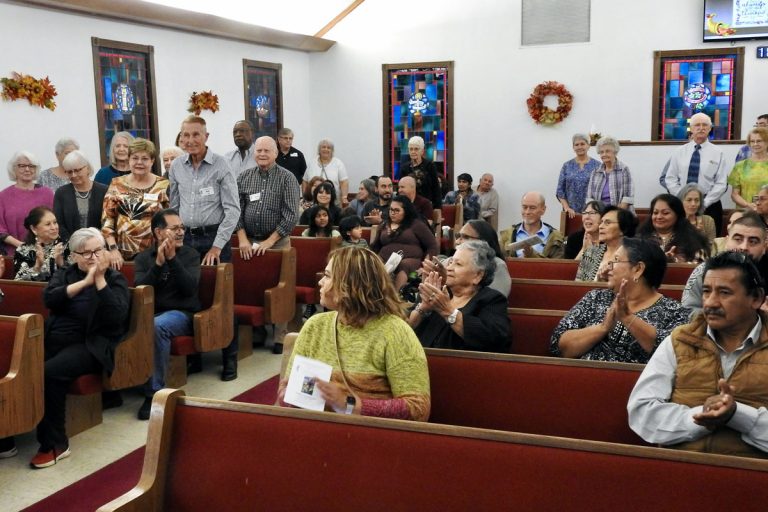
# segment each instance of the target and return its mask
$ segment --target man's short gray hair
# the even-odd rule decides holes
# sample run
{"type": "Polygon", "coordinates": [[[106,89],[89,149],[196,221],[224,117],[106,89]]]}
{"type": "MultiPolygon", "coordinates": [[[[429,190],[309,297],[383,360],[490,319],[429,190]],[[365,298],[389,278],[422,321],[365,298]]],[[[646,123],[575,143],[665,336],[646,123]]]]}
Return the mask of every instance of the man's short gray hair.
{"type": "Polygon", "coordinates": [[[99,229],[92,227],[87,228],[81,228],[75,231],[71,236],[68,243],[70,252],[75,252],[80,251],[87,241],[93,238],[97,238],[101,243],[102,247],[106,245],[104,238],[99,229]]]}
{"type": "Polygon", "coordinates": [[[471,240],[461,244],[456,250],[465,250],[469,252],[471,256],[471,263],[476,270],[483,273],[483,277],[479,284],[480,288],[489,286],[494,279],[497,264],[495,260],[496,254],[489,244],[483,240],[471,240]]]}
{"type": "Polygon", "coordinates": [[[695,114],[689,119],[690,123],[690,124],[694,124],[695,122],[699,120],[706,121],[706,123],[710,126],[712,126],[712,122],[710,117],[705,113],[701,112],[699,112],[695,114]]]}

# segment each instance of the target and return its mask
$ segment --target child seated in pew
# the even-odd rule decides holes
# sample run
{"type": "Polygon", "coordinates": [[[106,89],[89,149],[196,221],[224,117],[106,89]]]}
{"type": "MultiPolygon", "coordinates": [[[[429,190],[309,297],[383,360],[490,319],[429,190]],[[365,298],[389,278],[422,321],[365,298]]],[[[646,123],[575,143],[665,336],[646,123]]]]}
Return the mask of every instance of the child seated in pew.
{"type": "Polygon", "coordinates": [[[302,232],[302,237],[340,237],[340,233],[331,226],[330,219],[330,213],[327,207],[320,205],[315,205],[309,209],[309,227],[302,232]]]}
{"type": "Polygon", "coordinates": [[[341,247],[352,246],[367,247],[368,243],[362,236],[363,231],[362,220],[358,215],[351,215],[342,218],[339,223],[339,230],[342,240],[341,247]]]}

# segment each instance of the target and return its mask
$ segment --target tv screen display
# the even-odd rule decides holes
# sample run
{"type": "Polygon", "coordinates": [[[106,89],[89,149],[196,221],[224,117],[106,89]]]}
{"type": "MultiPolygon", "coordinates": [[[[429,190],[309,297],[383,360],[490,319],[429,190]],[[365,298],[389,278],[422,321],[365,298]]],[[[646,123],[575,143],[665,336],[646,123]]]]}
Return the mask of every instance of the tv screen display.
{"type": "Polygon", "coordinates": [[[714,42],[755,39],[768,39],[768,0],[704,0],[703,42],[714,42]]]}

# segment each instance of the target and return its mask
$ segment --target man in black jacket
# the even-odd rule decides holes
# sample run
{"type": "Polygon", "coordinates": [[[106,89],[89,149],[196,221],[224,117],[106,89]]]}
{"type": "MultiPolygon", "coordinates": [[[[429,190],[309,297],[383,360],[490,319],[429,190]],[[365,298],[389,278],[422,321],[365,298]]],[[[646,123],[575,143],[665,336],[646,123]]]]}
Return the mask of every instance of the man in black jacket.
{"type": "Polygon", "coordinates": [[[152,397],[154,393],[165,386],[165,378],[169,362],[171,339],[175,336],[191,335],[193,328],[193,314],[201,309],[198,295],[198,290],[200,279],[200,256],[195,249],[183,245],[184,235],[184,226],[176,210],[166,209],[155,214],[152,219],[151,226],[156,243],[155,247],[143,251],[135,258],[135,285],[153,285],[155,295],[155,328],[154,373],[145,386],[145,400],[138,412],[138,418],[142,420],[149,419],[152,397]]]}

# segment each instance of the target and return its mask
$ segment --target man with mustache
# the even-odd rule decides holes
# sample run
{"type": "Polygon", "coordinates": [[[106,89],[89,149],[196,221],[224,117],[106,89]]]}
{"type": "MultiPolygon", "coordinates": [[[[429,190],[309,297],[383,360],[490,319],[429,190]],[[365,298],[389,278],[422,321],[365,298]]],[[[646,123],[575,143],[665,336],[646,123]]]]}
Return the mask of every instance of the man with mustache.
{"type": "Polygon", "coordinates": [[[768,314],[760,310],[765,298],[763,279],[750,257],[743,253],[728,251],[708,259],[704,270],[703,311],[691,323],[677,327],[659,346],[636,383],[628,401],[629,426],[646,441],[678,449],[751,457],[768,458],[768,347],[768,314]]]}
{"type": "Polygon", "coordinates": [[[135,260],[135,285],[150,285],[154,287],[155,301],[155,320],[154,373],[144,387],[145,400],[138,412],[138,419],[149,420],[152,398],[154,393],[165,387],[165,379],[170,356],[171,339],[176,336],[192,335],[193,331],[193,315],[202,308],[198,296],[198,290],[200,279],[200,257],[197,251],[191,247],[184,245],[184,233],[185,227],[177,211],[173,209],[165,209],[156,213],[151,220],[151,229],[156,242],[155,246],[140,253],[135,260]]]}

